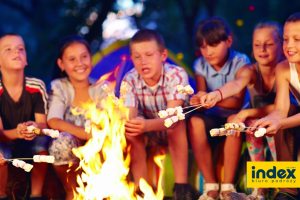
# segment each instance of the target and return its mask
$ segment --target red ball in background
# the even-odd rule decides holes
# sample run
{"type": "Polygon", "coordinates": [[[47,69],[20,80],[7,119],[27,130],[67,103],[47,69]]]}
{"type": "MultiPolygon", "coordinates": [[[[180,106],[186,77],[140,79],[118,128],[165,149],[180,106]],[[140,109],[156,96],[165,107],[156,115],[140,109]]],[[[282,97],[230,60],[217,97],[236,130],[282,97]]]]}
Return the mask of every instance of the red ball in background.
{"type": "Polygon", "coordinates": [[[254,5],[250,5],[249,4],[248,9],[250,12],[254,12],[255,10],[255,6],[254,5]]]}

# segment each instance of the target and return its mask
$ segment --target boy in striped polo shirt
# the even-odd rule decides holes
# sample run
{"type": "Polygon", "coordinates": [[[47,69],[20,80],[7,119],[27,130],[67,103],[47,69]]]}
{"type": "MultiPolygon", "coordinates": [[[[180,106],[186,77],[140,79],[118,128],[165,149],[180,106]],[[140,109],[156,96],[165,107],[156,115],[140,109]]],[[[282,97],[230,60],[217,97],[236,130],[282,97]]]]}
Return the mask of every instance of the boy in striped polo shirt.
{"type": "Polygon", "coordinates": [[[187,97],[176,90],[176,85],[189,85],[188,76],[184,69],[177,66],[171,65],[165,62],[168,56],[168,52],[164,45],[164,41],[161,35],[155,30],[144,29],[137,32],[132,38],[130,44],[130,53],[134,68],[125,75],[123,81],[127,82],[129,89],[125,100],[125,104],[129,109],[129,116],[130,120],[125,124],[126,137],[131,147],[131,169],[135,183],[137,186],[141,177],[148,181],[147,174],[146,154],[145,145],[151,145],[154,139],[160,146],[166,138],[171,156],[174,170],[175,180],[175,185],[173,189],[175,200],[180,199],[192,199],[187,179],[188,155],[188,145],[186,131],[186,125],[185,120],[178,121],[168,128],[164,127],[164,119],[158,118],[158,111],[181,106],[187,101],[187,97]],[[145,142],[144,137],[152,140],[145,142]]]}
{"type": "MultiPolygon", "coordinates": [[[[27,64],[27,60],[25,46],[22,37],[16,34],[6,34],[0,38],[0,69],[2,76],[0,80],[0,130],[2,134],[0,134],[0,151],[4,156],[5,158],[18,157],[26,157],[36,155],[47,155],[47,136],[37,136],[31,132],[27,131],[27,127],[31,125],[41,129],[46,128],[47,96],[45,85],[40,79],[25,77],[24,73],[24,69],[27,64]]],[[[33,168],[31,172],[31,192],[30,199],[34,199],[37,200],[42,198],[42,190],[47,167],[47,163],[33,163],[33,168]]],[[[7,163],[0,166],[0,199],[7,199],[5,191],[8,173],[7,163]]]]}

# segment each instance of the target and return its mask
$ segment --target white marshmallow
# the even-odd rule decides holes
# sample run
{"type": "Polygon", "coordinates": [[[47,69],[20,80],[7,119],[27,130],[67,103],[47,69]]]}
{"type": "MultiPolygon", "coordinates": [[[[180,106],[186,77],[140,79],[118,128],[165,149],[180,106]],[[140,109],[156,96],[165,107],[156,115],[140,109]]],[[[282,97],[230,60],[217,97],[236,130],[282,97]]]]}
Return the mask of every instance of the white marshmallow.
{"type": "Polygon", "coordinates": [[[218,129],[211,129],[210,132],[211,137],[219,136],[220,134],[220,130],[218,129]]]}
{"type": "Polygon", "coordinates": [[[32,125],[31,125],[27,127],[27,131],[32,132],[35,128],[36,130],[36,127],[32,125]]]}
{"type": "Polygon", "coordinates": [[[107,93],[111,92],[110,88],[105,84],[100,87],[107,93]]]}
{"type": "Polygon", "coordinates": [[[40,161],[42,162],[46,162],[46,157],[48,156],[44,155],[40,155],[40,161]]]}
{"type": "Polygon", "coordinates": [[[158,114],[160,118],[166,118],[168,116],[168,112],[164,110],[161,110],[161,112],[160,110],[158,114]]]}
{"type": "Polygon", "coordinates": [[[231,129],[229,130],[226,131],[226,136],[234,135],[234,129],[231,129]]]}
{"type": "Polygon", "coordinates": [[[49,136],[53,138],[58,138],[59,136],[59,131],[57,130],[52,130],[52,131],[49,136]]]}
{"type": "Polygon", "coordinates": [[[46,158],[46,162],[49,163],[54,163],[55,159],[55,157],[53,156],[47,156],[46,158]]]}
{"type": "Polygon", "coordinates": [[[239,129],[237,130],[241,131],[245,131],[244,130],[246,127],[244,123],[239,123],[239,129]]]}
{"type": "Polygon", "coordinates": [[[239,127],[239,125],[235,123],[231,123],[234,130],[235,128],[237,130],[239,127]]]}
{"type": "Polygon", "coordinates": [[[182,93],[184,90],[184,86],[180,85],[177,85],[176,87],[178,92],[182,93]]]}
{"type": "Polygon", "coordinates": [[[41,162],[40,159],[40,155],[34,155],[33,157],[33,161],[36,162],[41,162]]]}
{"type": "Polygon", "coordinates": [[[180,106],[176,107],[175,106],[176,112],[176,114],[181,113],[183,113],[183,108],[180,106]]]}
{"type": "Polygon", "coordinates": [[[230,123],[226,123],[224,127],[227,131],[228,130],[232,128],[231,127],[230,123]]]}
{"type": "Polygon", "coordinates": [[[19,160],[18,159],[14,159],[12,163],[15,167],[19,167],[18,164],[19,160]]]}
{"type": "Polygon", "coordinates": [[[175,113],[176,109],[174,108],[167,108],[166,110],[168,113],[168,115],[173,115],[175,113]]]}
{"type": "Polygon", "coordinates": [[[26,172],[30,172],[33,167],[33,165],[26,163],[24,167],[23,168],[26,172]]]}
{"type": "Polygon", "coordinates": [[[194,89],[189,85],[188,85],[184,87],[185,92],[190,95],[194,94],[194,89]]]}
{"type": "Polygon", "coordinates": [[[254,133],[255,137],[261,137],[265,135],[266,131],[266,129],[264,128],[260,128],[254,133]]]}
{"type": "Polygon", "coordinates": [[[171,119],[171,118],[168,118],[164,120],[164,124],[168,129],[173,123],[171,119]]]}
{"type": "Polygon", "coordinates": [[[23,168],[26,164],[24,161],[20,160],[18,160],[18,167],[23,168]]]}
{"type": "Polygon", "coordinates": [[[179,120],[184,120],[185,118],[185,114],[181,113],[178,113],[177,116],[179,120]]]}
{"type": "Polygon", "coordinates": [[[178,121],[178,117],[176,116],[172,116],[171,119],[173,123],[177,122],[178,121]]]}
{"type": "Polygon", "coordinates": [[[227,134],[227,130],[224,128],[220,128],[219,131],[220,131],[220,135],[218,136],[223,136],[227,134]]]}

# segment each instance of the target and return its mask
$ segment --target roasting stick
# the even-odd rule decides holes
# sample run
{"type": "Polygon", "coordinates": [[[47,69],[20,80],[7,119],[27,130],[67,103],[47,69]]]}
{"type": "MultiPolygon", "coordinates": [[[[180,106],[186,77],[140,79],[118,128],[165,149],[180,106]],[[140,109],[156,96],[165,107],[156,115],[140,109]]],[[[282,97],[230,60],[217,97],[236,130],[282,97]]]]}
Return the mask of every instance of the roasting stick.
{"type": "Polygon", "coordinates": [[[5,160],[7,161],[14,162],[12,161],[16,159],[19,160],[33,160],[33,158],[19,158],[9,159],[1,158],[1,160],[5,160]]]}
{"type": "Polygon", "coordinates": [[[186,115],[187,114],[191,112],[200,108],[204,106],[205,105],[201,105],[185,113],[182,113],[186,115]]]}
{"type": "Polygon", "coordinates": [[[197,104],[195,105],[184,107],[181,109],[185,109],[198,106],[203,105],[201,104],[197,104]]]}

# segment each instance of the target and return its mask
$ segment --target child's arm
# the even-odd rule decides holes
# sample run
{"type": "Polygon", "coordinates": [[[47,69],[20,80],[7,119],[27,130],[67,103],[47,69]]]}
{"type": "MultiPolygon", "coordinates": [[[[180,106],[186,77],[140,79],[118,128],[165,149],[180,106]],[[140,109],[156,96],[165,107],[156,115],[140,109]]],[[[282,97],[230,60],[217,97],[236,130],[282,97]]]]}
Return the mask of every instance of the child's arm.
{"type": "Polygon", "coordinates": [[[235,119],[240,120],[238,121],[244,122],[248,117],[253,118],[259,118],[263,117],[267,115],[273,110],[274,110],[275,105],[273,104],[258,108],[255,108],[241,110],[239,113],[238,112],[234,118],[235,119]]]}
{"type": "Polygon", "coordinates": [[[245,88],[251,81],[256,74],[253,69],[253,65],[251,66],[246,65],[241,68],[238,71],[236,75],[236,80],[228,82],[219,89],[221,91],[214,91],[202,96],[200,100],[202,104],[208,104],[207,108],[211,108],[212,107],[217,103],[217,105],[224,108],[233,109],[239,109],[242,105],[245,92],[245,88]],[[220,102],[222,98],[223,98],[223,102],[220,102]],[[222,97],[221,95],[222,92],[222,97]]]}
{"type": "MultiPolygon", "coordinates": [[[[275,109],[267,116],[257,121],[252,125],[250,126],[255,127],[267,127],[267,133],[270,134],[275,134],[279,129],[295,127],[300,125],[300,114],[295,115],[286,119],[290,105],[289,86],[290,75],[289,66],[289,65],[287,61],[282,61],[284,62],[279,63],[276,68],[276,82],[277,92],[275,102],[275,109]]],[[[254,129],[256,128],[251,128],[250,130],[249,128],[250,134],[253,134],[254,129]]]]}
{"type": "MultiPolygon", "coordinates": [[[[172,129],[177,127],[179,122],[173,124],[168,128],[164,125],[164,121],[166,118],[145,119],[141,117],[138,117],[137,112],[138,114],[138,109],[136,108],[130,107],[129,110],[129,121],[127,121],[125,125],[126,135],[131,136],[136,136],[145,132],[156,131],[163,131],[168,129],[172,129]]],[[[182,106],[184,102],[183,100],[172,100],[168,101],[167,106],[169,108],[174,108],[178,106],[182,106]]]]}
{"type": "Polygon", "coordinates": [[[52,129],[58,130],[61,132],[67,132],[75,136],[80,139],[86,140],[90,138],[91,134],[88,134],[86,133],[84,128],[82,127],[77,126],[71,123],[58,118],[53,118],[49,120],[48,121],[48,126],[52,129]]]}

